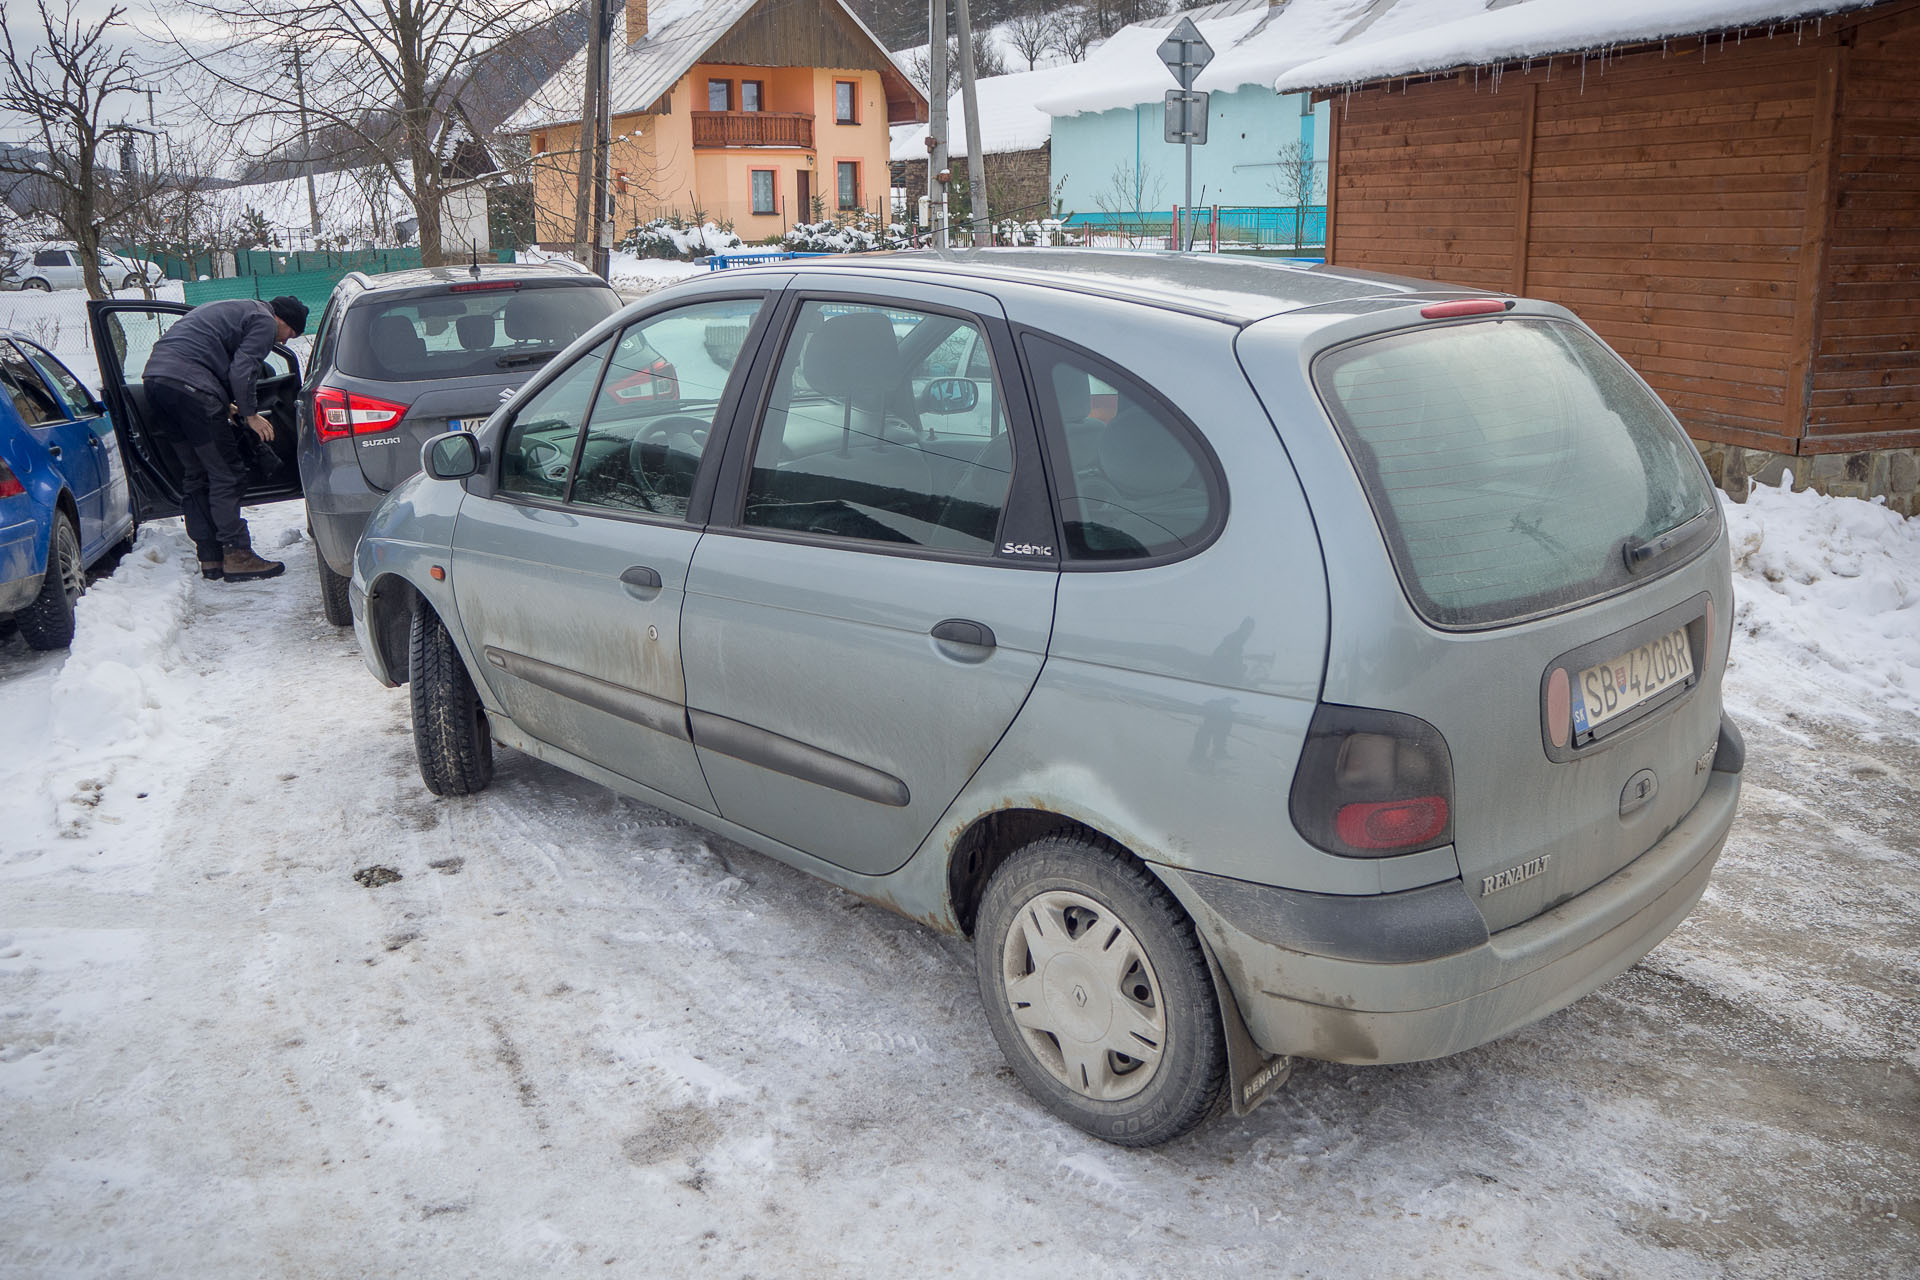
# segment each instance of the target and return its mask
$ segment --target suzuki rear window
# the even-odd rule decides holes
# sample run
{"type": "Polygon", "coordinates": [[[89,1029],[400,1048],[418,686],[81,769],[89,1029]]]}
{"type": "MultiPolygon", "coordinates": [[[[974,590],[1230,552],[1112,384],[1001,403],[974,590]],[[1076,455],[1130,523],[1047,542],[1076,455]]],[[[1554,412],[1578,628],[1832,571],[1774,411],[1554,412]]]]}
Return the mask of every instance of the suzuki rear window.
{"type": "Polygon", "coordinates": [[[387,381],[412,381],[532,372],[618,308],[618,296],[598,285],[535,285],[467,290],[385,300],[366,296],[347,311],[340,339],[338,367],[350,376],[387,381]]]}
{"type": "MultiPolygon", "coordinates": [[[[1330,352],[1315,363],[1314,380],[1363,479],[1408,596],[1426,619],[1444,627],[1484,627],[1566,607],[1619,590],[1635,580],[1633,551],[1651,568],[1665,568],[1646,552],[1653,540],[1715,510],[1710,483],[1696,451],[1664,407],[1614,354],[1584,330],[1564,322],[1513,319],[1433,327],[1365,340],[1330,352]]],[[[1718,524],[1703,519],[1696,527],[1703,536],[1718,524]]],[[[1681,550],[1698,549],[1704,539],[1687,538],[1681,550]]]]}

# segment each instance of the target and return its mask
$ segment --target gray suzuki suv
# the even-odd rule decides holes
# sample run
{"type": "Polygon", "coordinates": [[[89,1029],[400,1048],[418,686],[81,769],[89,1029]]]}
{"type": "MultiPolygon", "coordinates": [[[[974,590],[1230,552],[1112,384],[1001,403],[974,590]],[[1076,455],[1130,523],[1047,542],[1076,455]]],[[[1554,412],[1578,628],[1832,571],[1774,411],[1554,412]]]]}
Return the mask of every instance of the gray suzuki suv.
{"type": "Polygon", "coordinates": [[[499,403],[574,339],[618,309],[619,299],[601,279],[570,263],[439,267],[378,274],[350,273],[335,287],[315,331],[308,373],[297,402],[297,459],[316,551],[323,607],[328,621],[343,627],[352,621],[345,594],[354,548],[369,513],[395,484],[416,472],[424,439],[487,417],[499,403]]]}
{"type": "Polygon", "coordinates": [[[1160,1143],[1226,1106],[1244,1113],[1284,1082],[1295,1057],[1382,1064],[1455,1054],[1547,1015],[1628,968],[1679,924],[1702,892],[1736,811],[1744,747],[1720,705],[1732,609],[1727,533],[1704,466],[1666,407],[1594,333],[1557,305],[1366,273],[1076,249],[892,256],[729,272],[651,296],[586,333],[483,424],[440,436],[367,524],[349,597],[365,661],[384,683],[409,683],[416,749],[428,789],[446,796],[486,787],[499,743],[680,815],[934,928],[971,936],[987,1021],[1023,1085],[1063,1119],[1119,1144],[1160,1143]],[[634,394],[674,368],[674,396],[634,394]]]}

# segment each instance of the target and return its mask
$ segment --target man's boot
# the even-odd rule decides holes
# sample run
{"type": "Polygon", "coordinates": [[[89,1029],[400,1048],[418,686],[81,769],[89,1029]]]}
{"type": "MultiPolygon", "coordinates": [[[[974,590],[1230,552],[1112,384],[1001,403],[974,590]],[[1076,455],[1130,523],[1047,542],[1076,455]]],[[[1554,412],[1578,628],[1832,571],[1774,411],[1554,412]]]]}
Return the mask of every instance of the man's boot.
{"type": "Polygon", "coordinates": [[[253,552],[249,545],[225,548],[222,566],[222,576],[226,582],[247,581],[276,577],[284,572],[285,566],[283,562],[262,559],[253,552]]]}
{"type": "Polygon", "coordinates": [[[200,569],[204,580],[221,580],[224,575],[224,550],[216,543],[209,546],[198,546],[196,550],[200,569]]]}

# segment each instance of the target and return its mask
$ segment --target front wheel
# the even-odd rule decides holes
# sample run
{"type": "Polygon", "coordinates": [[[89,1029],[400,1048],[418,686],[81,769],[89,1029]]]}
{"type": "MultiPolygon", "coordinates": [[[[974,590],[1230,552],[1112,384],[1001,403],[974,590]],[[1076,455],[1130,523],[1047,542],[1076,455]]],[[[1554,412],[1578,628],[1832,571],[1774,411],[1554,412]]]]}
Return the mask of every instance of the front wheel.
{"type": "Polygon", "coordinates": [[[470,676],[441,619],[423,602],[415,604],[409,639],[409,684],[413,733],[419,770],[428,789],[436,795],[455,796],[476,793],[489,785],[493,771],[491,740],[486,714],[470,676]]]}
{"type": "Polygon", "coordinates": [[[1153,1146],[1184,1134],[1218,1111],[1226,1100],[1226,1054],[1219,1010],[1203,951],[1191,924],[1172,897],[1144,866],[1113,847],[1073,835],[1046,838],[1016,852],[993,874],[980,908],[975,935],[977,975],[990,1027],[1016,1077],[1055,1115],[1097,1137],[1123,1146],[1153,1146]]]}
{"type": "Polygon", "coordinates": [[[23,281],[21,287],[26,290],[31,290],[45,292],[51,292],[51,284],[43,278],[33,277],[23,281]]]}
{"type": "Polygon", "coordinates": [[[37,651],[67,648],[75,636],[75,605],[85,586],[85,569],[78,536],[69,516],[57,511],[49,540],[47,565],[41,590],[31,603],[17,615],[19,630],[26,643],[37,651]]]}

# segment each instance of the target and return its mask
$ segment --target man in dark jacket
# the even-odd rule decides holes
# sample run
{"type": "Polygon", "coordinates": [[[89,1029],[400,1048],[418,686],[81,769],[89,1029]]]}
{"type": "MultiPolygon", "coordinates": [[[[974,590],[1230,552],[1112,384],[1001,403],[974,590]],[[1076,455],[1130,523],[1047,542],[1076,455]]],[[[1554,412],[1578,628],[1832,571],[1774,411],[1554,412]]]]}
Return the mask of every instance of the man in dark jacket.
{"type": "Polygon", "coordinates": [[[240,508],[245,482],[245,463],[229,423],[229,414],[240,416],[263,441],[272,441],[276,429],[257,409],[256,383],[269,348],[303,332],[309,309],[295,297],[283,296],[267,301],[236,299],[205,303],[188,312],[157,340],[141,376],[154,417],[155,435],[174,451],[183,471],[183,515],[205,578],[239,581],[274,577],[284,572],[285,564],[256,556],[240,508]]]}

